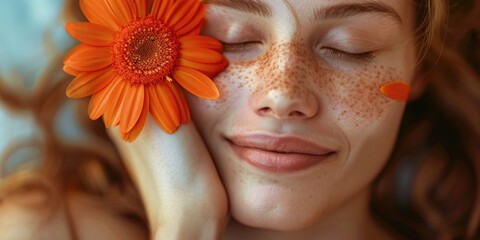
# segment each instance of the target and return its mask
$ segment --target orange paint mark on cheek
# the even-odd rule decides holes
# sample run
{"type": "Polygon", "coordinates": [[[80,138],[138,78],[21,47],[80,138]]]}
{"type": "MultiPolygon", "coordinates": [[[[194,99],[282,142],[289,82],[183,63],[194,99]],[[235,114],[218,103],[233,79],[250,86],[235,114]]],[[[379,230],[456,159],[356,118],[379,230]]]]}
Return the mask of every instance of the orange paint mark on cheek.
{"type": "Polygon", "coordinates": [[[379,88],[387,82],[392,82],[392,79],[399,79],[398,74],[394,69],[379,65],[368,65],[350,72],[332,68],[320,70],[317,84],[326,98],[324,98],[326,105],[325,107],[330,109],[336,115],[337,121],[350,124],[352,123],[356,126],[360,128],[372,125],[372,123],[380,121],[389,112],[393,102],[386,98],[380,93],[379,88]]]}
{"type": "Polygon", "coordinates": [[[407,84],[403,82],[389,82],[384,85],[380,88],[380,92],[385,96],[391,99],[399,101],[407,101],[408,99],[409,94],[410,90],[410,86],[407,84]]]}

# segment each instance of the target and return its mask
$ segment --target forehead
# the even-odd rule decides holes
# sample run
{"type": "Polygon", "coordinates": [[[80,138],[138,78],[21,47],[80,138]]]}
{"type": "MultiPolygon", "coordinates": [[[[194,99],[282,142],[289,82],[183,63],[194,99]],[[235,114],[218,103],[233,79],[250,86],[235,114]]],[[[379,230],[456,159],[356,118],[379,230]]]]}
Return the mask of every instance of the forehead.
{"type": "Polygon", "coordinates": [[[274,18],[279,15],[283,17],[290,15],[299,20],[304,20],[313,21],[334,18],[343,18],[351,16],[366,14],[372,14],[383,15],[401,24],[405,22],[410,23],[413,15],[411,7],[410,0],[404,0],[400,1],[396,0],[205,0],[206,3],[266,18],[274,18]]]}

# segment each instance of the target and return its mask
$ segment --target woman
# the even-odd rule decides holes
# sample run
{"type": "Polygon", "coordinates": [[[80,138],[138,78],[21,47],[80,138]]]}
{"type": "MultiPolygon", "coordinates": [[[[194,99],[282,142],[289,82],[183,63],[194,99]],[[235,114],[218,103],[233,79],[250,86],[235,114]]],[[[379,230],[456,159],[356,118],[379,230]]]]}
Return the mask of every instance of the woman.
{"type": "MultiPolygon", "coordinates": [[[[205,100],[186,94],[194,122],[181,126],[172,136],[163,132],[149,116],[142,132],[133,143],[125,143],[115,127],[108,131],[124,162],[119,162],[96,125],[88,127],[97,147],[73,147],[63,143],[53,134],[48,135],[45,159],[33,175],[12,174],[3,180],[1,220],[15,216],[39,228],[37,236],[63,238],[120,238],[192,239],[474,239],[479,237],[479,195],[480,83],[478,76],[478,53],[474,52],[479,23],[478,6],[473,0],[465,10],[451,3],[449,21],[463,23],[454,33],[445,31],[449,5],[442,1],[243,1],[209,0],[203,33],[224,42],[224,54],[229,62],[227,69],[213,79],[221,94],[218,100],[205,100]],[[408,104],[381,92],[382,86],[401,82],[411,87],[408,104]],[[18,204],[30,194],[53,208],[45,212],[29,208],[33,203],[18,204]],[[42,201],[41,196],[57,200],[52,203],[42,201]],[[33,182],[43,178],[47,183],[33,182]],[[83,152],[81,158],[72,154],[83,152]],[[51,218],[42,219],[49,212],[51,218]]],[[[7,228],[13,237],[17,229],[7,228]]]]}

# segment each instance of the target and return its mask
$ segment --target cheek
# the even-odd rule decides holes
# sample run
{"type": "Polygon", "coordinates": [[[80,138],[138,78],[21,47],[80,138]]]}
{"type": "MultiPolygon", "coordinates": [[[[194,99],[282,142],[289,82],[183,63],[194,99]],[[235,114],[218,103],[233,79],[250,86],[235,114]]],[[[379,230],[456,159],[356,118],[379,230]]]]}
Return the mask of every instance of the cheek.
{"type": "Polygon", "coordinates": [[[244,93],[250,99],[256,99],[269,92],[275,90],[281,90],[283,97],[291,98],[308,93],[311,86],[308,80],[312,78],[314,73],[311,70],[312,66],[305,64],[314,62],[308,54],[306,50],[300,47],[305,43],[292,44],[292,43],[281,44],[273,43],[271,47],[262,56],[252,60],[231,60],[227,69],[218,76],[214,80],[220,90],[221,96],[219,100],[215,102],[216,108],[223,108],[222,104],[235,98],[234,104],[246,98],[237,96],[244,93]]]}
{"type": "Polygon", "coordinates": [[[208,100],[202,99],[187,93],[187,97],[194,121],[203,125],[209,125],[220,119],[227,117],[229,115],[243,103],[248,100],[244,96],[248,96],[248,89],[244,86],[254,81],[254,71],[247,66],[240,64],[230,63],[227,69],[214,78],[213,80],[217,87],[220,93],[220,97],[215,100],[208,100]]]}
{"type": "Polygon", "coordinates": [[[383,120],[385,115],[397,102],[388,98],[381,94],[380,89],[385,83],[402,80],[392,71],[383,66],[370,66],[364,68],[360,71],[355,72],[355,74],[347,73],[338,73],[332,72],[324,74],[324,77],[316,80],[317,87],[324,89],[325,96],[327,97],[328,106],[335,115],[337,122],[348,122],[358,128],[363,128],[373,123],[383,120]]]}
{"type": "Polygon", "coordinates": [[[361,129],[383,119],[387,111],[398,102],[383,96],[379,89],[386,83],[396,81],[402,81],[401,76],[389,67],[378,65],[358,66],[358,70],[344,71],[327,67],[323,64],[305,48],[305,42],[297,43],[275,44],[261,57],[252,61],[230,61],[228,68],[214,79],[220,93],[220,98],[216,100],[206,100],[196,99],[190,100],[194,106],[192,111],[202,111],[201,115],[206,115],[224,113],[239,109],[253,99],[257,99],[270,91],[279,90],[288,98],[294,98],[298,96],[314,96],[319,103],[321,109],[319,114],[327,115],[343,125],[347,124],[349,129],[353,127],[361,129]]]}

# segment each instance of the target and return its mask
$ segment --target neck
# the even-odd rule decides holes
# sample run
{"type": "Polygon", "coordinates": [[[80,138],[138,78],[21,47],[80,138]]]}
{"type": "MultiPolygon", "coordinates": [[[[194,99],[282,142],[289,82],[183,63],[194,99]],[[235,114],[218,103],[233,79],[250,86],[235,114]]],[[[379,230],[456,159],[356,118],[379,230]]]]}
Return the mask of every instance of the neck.
{"type": "Polygon", "coordinates": [[[349,239],[353,240],[374,239],[392,239],[372,217],[369,208],[370,193],[368,189],[357,195],[334,211],[317,222],[313,225],[300,230],[288,232],[282,231],[275,231],[267,229],[260,229],[244,225],[236,221],[232,218],[227,227],[224,239],[229,240],[246,239],[250,239],[254,240],[259,239],[266,240],[273,239],[277,240],[310,239],[349,239]]]}

